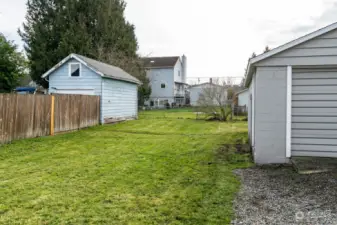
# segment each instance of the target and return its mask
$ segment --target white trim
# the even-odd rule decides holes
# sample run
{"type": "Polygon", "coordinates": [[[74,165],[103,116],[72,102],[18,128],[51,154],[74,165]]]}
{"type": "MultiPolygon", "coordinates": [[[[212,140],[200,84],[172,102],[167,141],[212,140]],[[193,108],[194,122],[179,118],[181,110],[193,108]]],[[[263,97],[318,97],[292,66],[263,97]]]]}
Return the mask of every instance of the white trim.
{"type": "Polygon", "coordinates": [[[258,62],[274,55],[281,52],[300,44],[322,35],[331,31],[337,29],[337,23],[334,23],[330,25],[303,36],[299,38],[282,45],[271,50],[270,51],[257,56],[249,60],[246,72],[246,78],[245,87],[249,84],[251,79],[250,74],[252,73],[251,69],[251,65],[252,65],[258,62]]]}
{"type": "Polygon", "coordinates": [[[95,90],[93,89],[55,89],[55,92],[52,93],[64,94],[68,94],[85,95],[95,95],[95,90]]]}
{"type": "Polygon", "coordinates": [[[77,63],[69,63],[68,66],[68,76],[70,77],[77,78],[82,77],[82,64],[79,62],[75,62],[77,63]],[[79,76],[72,76],[71,73],[71,66],[73,65],[79,65],[79,76]]]}
{"type": "Polygon", "coordinates": [[[104,79],[101,79],[101,88],[100,103],[100,120],[101,124],[104,124],[105,120],[104,122],[104,112],[105,114],[104,109],[104,79]]]}
{"type": "Polygon", "coordinates": [[[254,75],[253,74],[252,81],[252,103],[251,108],[252,106],[252,116],[251,114],[252,121],[251,125],[252,127],[252,131],[251,129],[252,135],[252,147],[255,147],[255,86],[256,80],[255,82],[256,74],[254,79],[254,75]]]}
{"type": "Polygon", "coordinates": [[[287,94],[286,113],[286,157],[289,158],[291,157],[291,135],[292,111],[292,68],[291,66],[287,66],[287,94]]]}

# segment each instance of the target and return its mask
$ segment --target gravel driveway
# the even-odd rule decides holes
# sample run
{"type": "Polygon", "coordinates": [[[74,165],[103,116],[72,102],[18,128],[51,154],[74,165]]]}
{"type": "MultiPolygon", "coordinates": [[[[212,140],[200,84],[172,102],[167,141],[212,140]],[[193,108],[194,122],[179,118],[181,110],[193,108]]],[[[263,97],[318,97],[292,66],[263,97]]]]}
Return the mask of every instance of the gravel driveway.
{"type": "Polygon", "coordinates": [[[240,176],[242,185],[235,202],[236,219],[231,223],[236,224],[247,224],[251,225],[256,224],[260,225],[267,224],[322,224],[337,225],[337,173],[325,173],[306,175],[300,175],[295,172],[292,167],[284,166],[278,167],[260,167],[249,169],[235,171],[236,174],[240,176]]]}

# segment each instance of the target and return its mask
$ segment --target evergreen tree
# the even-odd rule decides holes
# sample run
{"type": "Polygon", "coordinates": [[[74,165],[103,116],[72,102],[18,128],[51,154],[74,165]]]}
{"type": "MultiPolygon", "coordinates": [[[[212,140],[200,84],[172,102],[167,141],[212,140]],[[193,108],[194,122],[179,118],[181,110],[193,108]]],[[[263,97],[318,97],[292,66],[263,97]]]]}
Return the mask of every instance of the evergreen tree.
{"type": "Polygon", "coordinates": [[[4,35],[0,33],[0,93],[6,92],[10,92],[18,85],[20,80],[25,74],[26,64],[25,59],[22,53],[17,51],[17,46],[13,44],[13,42],[6,39],[4,35]]]}
{"type": "Polygon", "coordinates": [[[148,96],[147,92],[150,90],[144,69],[137,54],[138,46],[137,40],[134,31],[135,29],[133,25],[126,21],[124,14],[126,3],[122,0],[83,0],[79,1],[69,0],[28,0],[27,9],[26,21],[23,25],[23,30],[19,30],[19,33],[25,43],[25,48],[30,64],[29,63],[32,80],[48,88],[48,84],[45,80],[41,79],[41,75],[71,53],[76,53],[120,67],[143,82],[143,86],[139,90],[145,92],[141,95],[148,96]]]}

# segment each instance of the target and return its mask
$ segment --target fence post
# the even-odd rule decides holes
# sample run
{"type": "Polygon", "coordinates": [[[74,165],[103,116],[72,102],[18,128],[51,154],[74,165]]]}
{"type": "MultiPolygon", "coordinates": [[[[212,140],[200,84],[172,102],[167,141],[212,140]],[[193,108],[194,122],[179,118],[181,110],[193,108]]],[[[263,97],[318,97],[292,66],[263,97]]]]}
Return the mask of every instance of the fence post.
{"type": "Polygon", "coordinates": [[[51,114],[50,129],[50,135],[53,136],[54,134],[54,127],[55,115],[54,110],[55,112],[55,96],[51,95],[51,114]]]}

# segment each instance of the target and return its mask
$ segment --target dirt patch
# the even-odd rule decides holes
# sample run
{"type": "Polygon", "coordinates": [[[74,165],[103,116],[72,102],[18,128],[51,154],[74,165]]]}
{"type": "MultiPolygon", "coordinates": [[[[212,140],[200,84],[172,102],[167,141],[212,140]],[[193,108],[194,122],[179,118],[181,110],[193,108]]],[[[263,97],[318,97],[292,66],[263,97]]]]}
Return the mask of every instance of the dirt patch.
{"type": "Polygon", "coordinates": [[[249,161],[250,162],[252,161],[252,157],[251,153],[250,146],[245,144],[225,144],[227,145],[222,145],[216,152],[215,158],[217,163],[229,162],[233,163],[238,162],[245,162],[249,161]]]}
{"type": "Polygon", "coordinates": [[[285,224],[289,225],[294,224],[328,224],[330,225],[337,224],[337,173],[329,173],[302,175],[296,173],[292,167],[280,165],[271,167],[267,166],[235,171],[236,174],[240,176],[242,183],[241,189],[235,201],[236,219],[231,223],[236,224],[285,224]]]}
{"type": "Polygon", "coordinates": [[[251,149],[250,145],[246,144],[226,144],[220,147],[218,151],[218,154],[221,155],[225,154],[229,152],[239,154],[249,154],[251,153],[251,149]]]}

